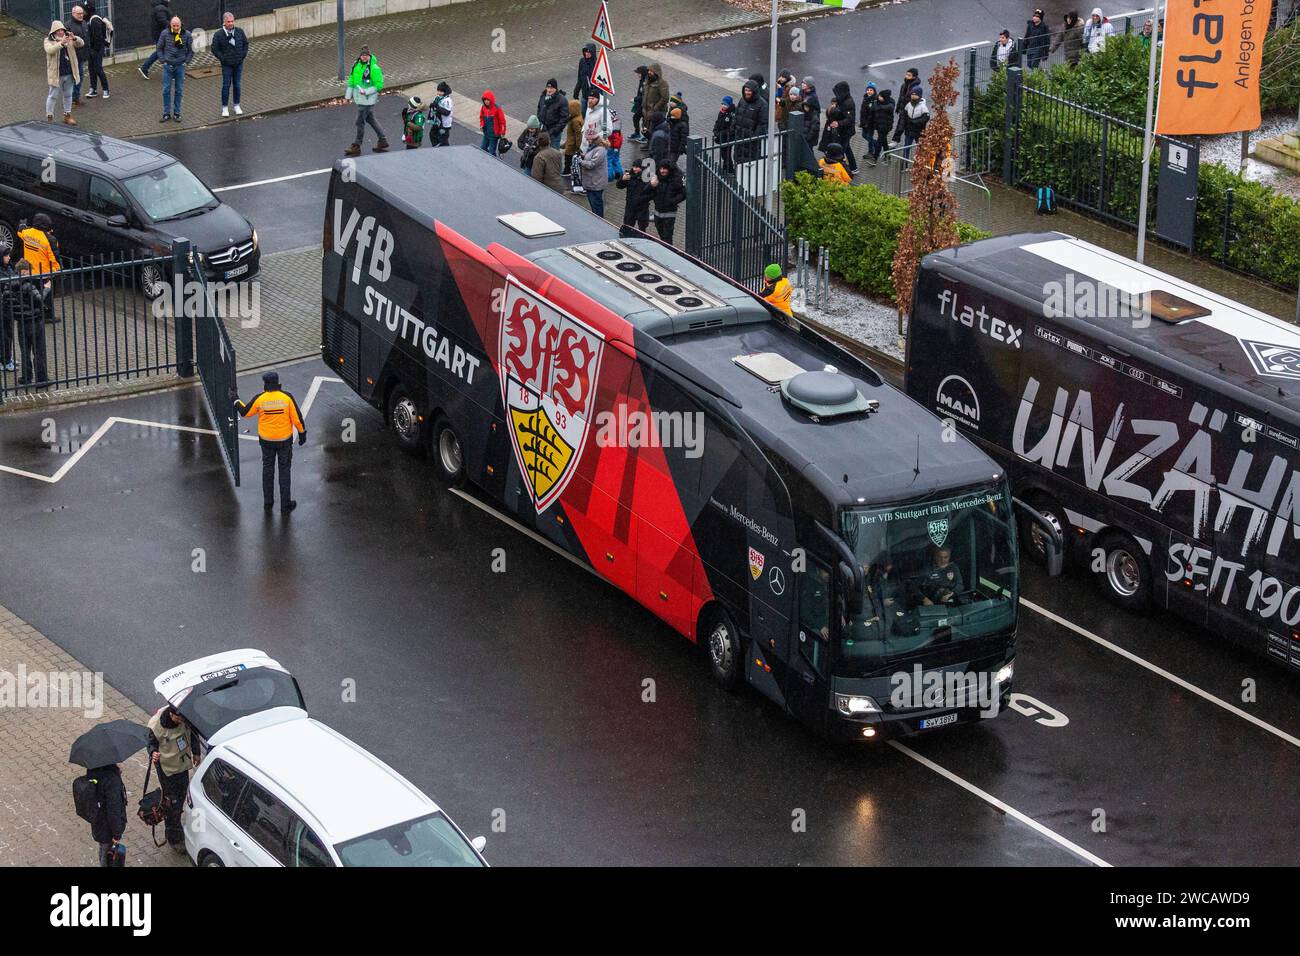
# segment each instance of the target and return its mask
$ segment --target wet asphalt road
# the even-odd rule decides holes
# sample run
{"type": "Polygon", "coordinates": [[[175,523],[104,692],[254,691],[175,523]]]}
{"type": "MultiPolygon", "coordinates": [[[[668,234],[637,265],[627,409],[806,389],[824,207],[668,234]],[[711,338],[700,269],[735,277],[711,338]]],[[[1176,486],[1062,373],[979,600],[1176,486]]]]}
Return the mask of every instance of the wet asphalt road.
{"type": "MultiPolygon", "coordinates": [[[[261,646],[297,674],[314,714],[371,749],[432,795],[471,833],[488,833],[488,856],[496,864],[1082,864],[1081,857],[990,803],[994,798],[1110,864],[1297,864],[1300,800],[1295,785],[1300,747],[1032,611],[1022,609],[1016,688],[1069,719],[1056,727],[1014,710],[981,725],[909,739],[906,752],[888,746],[842,748],[820,742],[752,691],[732,696],[714,686],[694,648],[605,584],[437,484],[429,464],[400,454],[375,413],[341,384],[323,382],[306,418],[312,441],[294,455],[296,513],[266,517],[260,506],[257,445],[242,441],[245,484],[232,488],[212,437],[118,424],[55,485],[0,472],[8,546],[0,551],[0,600],[145,707],[156,706],[151,679],[171,664],[235,646],[261,646]],[[342,681],[356,680],[357,702],[342,703],[342,681]],[[491,570],[495,548],[505,550],[506,572],[491,570]],[[655,681],[655,703],[641,700],[645,679],[655,681]],[[791,831],[798,810],[806,814],[807,832],[791,831]],[[346,420],[355,422],[356,441],[343,441],[346,420]],[[191,570],[199,547],[207,570],[191,570]],[[505,832],[490,829],[504,812],[505,832]]],[[[1024,597],[1294,737],[1300,736],[1300,683],[1271,664],[1167,617],[1125,618],[1100,603],[1088,581],[1046,581],[1027,569],[1024,597]],[[1241,681],[1257,681],[1258,703],[1240,704],[1241,681]]],[[[0,417],[0,464],[49,476],[110,415],[206,427],[199,392],[189,389],[107,403],[0,417]],[[59,445],[40,443],[41,419],[55,418],[59,445]]],[[[304,402],[323,366],[311,361],[283,370],[287,385],[304,402]]]]}

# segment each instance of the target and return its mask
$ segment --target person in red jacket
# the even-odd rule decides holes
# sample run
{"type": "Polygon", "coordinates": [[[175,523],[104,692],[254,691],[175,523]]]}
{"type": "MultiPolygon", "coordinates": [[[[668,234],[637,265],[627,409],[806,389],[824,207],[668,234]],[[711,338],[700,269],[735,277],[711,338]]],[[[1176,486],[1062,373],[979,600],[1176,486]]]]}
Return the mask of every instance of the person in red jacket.
{"type": "Polygon", "coordinates": [[[497,105],[495,97],[491,90],[485,90],[481,98],[482,105],[480,109],[479,119],[482,132],[481,149],[494,155],[497,153],[498,141],[506,132],[506,118],[502,109],[497,105]]]}

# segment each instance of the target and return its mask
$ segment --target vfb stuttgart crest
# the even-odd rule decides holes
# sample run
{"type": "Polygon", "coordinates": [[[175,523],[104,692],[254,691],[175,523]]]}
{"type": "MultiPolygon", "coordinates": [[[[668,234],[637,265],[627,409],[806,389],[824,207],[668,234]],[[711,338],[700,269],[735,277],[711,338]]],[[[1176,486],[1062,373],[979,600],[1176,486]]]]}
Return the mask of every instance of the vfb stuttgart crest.
{"type": "Polygon", "coordinates": [[[498,372],[514,451],[537,513],[545,511],[561,494],[576,469],[589,427],[605,341],[596,331],[508,277],[500,327],[498,372]]]}
{"type": "Polygon", "coordinates": [[[928,521],[928,532],[930,538],[936,547],[942,547],[947,539],[949,531],[949,520],[946,518],[928,521]]]}
{"type": "Polygon", "coordinates": [[[758,550],[753,547],[748,547],[749,568],[752,578],[756,581],[761,577],[765,563],[765,556],[758,550]]]}

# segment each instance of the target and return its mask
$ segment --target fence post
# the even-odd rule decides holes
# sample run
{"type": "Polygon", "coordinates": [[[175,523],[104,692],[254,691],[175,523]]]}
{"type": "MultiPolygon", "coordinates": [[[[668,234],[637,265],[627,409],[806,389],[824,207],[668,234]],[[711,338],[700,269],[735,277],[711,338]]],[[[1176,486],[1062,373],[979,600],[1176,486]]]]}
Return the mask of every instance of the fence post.
{"type": "Polygon", "coordinates": [[[1234,188],[1228,188],[1226,192],[1221,241],[1221,264],[1227,265],[1230,240],[1231,226],[1234,201],[1234,188]]]}
{"type": "Polygon", "coordinates": [[[976,87],[975,79],[977,64],[977,48],[971,47],[967,52],[966,106],[964,120],[964,126],[967,130],[971,129],[973,122],[974,98],[976,87]]]}
{"type": "Polygon", "coordinates": [[[1018,133],[1022,105],[1023,75],[1020,67],[1011,67],[1007,69],[1006,110],[1004,121],[1003,153],[1002,162],[1002,180],[1008,186],[1015,186],[1014,164],[1015,158],[1015,139],[1018,133]]]}
{"type": "Polygon", "coordinates": [[[185,299],[185,284],[189,274],[190,240],[178,237],[172,242],[171,257],[171,280],[166,294],[171,294],[174,314],[175,346],[177,358],[177,373],[179,377],[187,378],[195,376],[194,353],[194,317],[188,314],[183,304],[185,299]]]}
{"type": "Polygon", "coordinates": [[[702,171],[704,139],[700,136],[689,136],[687,144],[686,221],[685,244],[686,253],[697,258],[702,258],[702,232],[704,224],[703,205],[704,192],[702,171]]]}

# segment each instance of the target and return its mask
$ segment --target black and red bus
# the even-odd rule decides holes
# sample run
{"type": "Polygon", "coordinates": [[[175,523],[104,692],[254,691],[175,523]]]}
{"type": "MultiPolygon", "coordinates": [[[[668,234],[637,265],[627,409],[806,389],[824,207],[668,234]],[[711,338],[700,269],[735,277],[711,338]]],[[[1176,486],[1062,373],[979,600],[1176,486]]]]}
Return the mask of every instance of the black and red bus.
{"type": "Polygon", "coordinates": [[[330,369],[383,414],[402,448],[429,456],[438,474],[550,542],[634,599],[689,640],[700,643],[716,680],[730,688],[747,682],[815,729],[857,740],[909,733],[995,714],[1009,692],[1015,647],[1018,594],[1016,524],[1005,474],[992,460],[853,356],[770,307],[752,293],[653,238],[632,237],[477,149],[453,147],[343,161],[333,171],[324,226],[322,353],[330,369]],[[976,679],[994,690],[978,707],[970,695],[976,679]],[[907,695],[924,678],[931,693],[907,695]]]}

